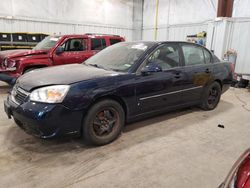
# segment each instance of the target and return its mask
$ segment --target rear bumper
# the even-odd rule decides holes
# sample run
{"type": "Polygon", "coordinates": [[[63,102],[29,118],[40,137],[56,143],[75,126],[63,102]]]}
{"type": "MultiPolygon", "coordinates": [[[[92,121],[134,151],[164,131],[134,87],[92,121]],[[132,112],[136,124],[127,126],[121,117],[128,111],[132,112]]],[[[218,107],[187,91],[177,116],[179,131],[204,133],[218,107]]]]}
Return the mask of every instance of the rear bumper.
{"type": "Polygon", "coordinates": [[[47,138],[51,138],[60,136],[64,135],[70,135],[75,136],[80,135],[81,131],[82,118],[83,113],[79,111],[74,111],[67,108],[60,104],[48,104],[32,102],[26,102],[20,105],[18,105],[15,103],[8,97],[4,104],[4,108],[6,113],[9,118],[13,117],[17,125],[27,133],[33,135],[37,137],[46,139],[47,138]]]}

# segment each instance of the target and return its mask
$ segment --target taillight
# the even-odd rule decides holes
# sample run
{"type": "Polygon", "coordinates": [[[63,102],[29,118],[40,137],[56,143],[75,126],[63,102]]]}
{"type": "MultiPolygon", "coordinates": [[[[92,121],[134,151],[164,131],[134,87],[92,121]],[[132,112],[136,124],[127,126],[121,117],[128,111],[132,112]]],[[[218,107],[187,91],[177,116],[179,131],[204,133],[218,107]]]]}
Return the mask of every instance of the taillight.
{"type": "Polygon", "coordinates": [[[230,63],[230,70],[233,74],[234,73],[235,67],[233,63],[230,63]]]}
{"type": "Polygon", "coordinates": [[[233,80],[234,78],[236,81],[237,77],[237,74],[233,71],[235,71],[235,64],[234,63],[230,63],[230,72],[231,72],[233,76],[233,80]]]}

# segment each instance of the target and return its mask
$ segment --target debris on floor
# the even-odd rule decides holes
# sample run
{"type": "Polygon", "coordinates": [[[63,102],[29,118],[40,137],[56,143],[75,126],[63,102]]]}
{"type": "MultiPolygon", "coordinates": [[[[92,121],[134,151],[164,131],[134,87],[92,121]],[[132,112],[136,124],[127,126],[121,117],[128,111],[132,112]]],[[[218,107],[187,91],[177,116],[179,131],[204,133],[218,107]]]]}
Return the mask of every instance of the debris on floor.
{"type": "Polygon", "coordinates": [[[225,128],[224,125],[220,124],[218,124],[218,127],[221,128],[225,128]]]}

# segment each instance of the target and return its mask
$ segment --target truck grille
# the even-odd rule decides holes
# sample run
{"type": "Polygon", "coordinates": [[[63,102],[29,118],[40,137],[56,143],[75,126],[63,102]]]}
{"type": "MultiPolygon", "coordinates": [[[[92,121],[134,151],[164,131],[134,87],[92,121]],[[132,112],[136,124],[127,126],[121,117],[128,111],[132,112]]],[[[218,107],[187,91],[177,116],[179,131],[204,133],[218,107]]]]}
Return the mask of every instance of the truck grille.
{"type": "Polygon", "coordinates": [[[14,87],[11,93],[12,99],[14,102],[20,105],[20,104],[24,103],[27,98],[29,94],[29,93],[24,90],[21,88],[17,86],[14,86],[14,87]]]}

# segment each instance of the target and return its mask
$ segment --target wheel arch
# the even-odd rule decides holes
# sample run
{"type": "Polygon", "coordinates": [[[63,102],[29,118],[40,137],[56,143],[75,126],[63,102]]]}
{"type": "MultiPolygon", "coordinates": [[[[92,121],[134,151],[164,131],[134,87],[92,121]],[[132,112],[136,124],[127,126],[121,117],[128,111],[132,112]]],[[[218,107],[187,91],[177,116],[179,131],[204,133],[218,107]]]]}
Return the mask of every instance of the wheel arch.
{"type": "Polygon", "coordinates": [[[215,79],[214,82],[218,82],[220,84],[221,90],[223,87],[223,85],[221,80],[217,79],[215,79]]]}
{"type": "MultiPolygon", "coordinates": [[[[108,94],[110,95],[105,95],[97,97],[93,100],[91,104],[89,104],[88,108],[87,106],[87,110],[86,115],[87,113],[90,109],[92,106],[101,101],[106,100],[112,100],[118,102],[118,104],[120,104],[124,112],[125,118],[125,123],[127,119],[127,112],[128,114],[127,106],[124,100],[120,97],[116,95],[108,94]]],[[[84,120],[86,117],[87,116],[83,116],[82,119],[82,125],[80,129],[81,134],[82,136],[83,130],[83,124],[84,120]]]]}
{"type": "Polygon", "coordinates": [[[93,102],[92,102],[88,108],[88,109],[95,104],[103,100],[108,100],[106,99],[113,100],[119,103],[123,109],[125,114],[125,117],[127,117],[127,115],[128,111],[127,106],[124,100],[120,97],[119,96],[110,94],[111,95],[106,95],[95,98],[93,102]]]}

